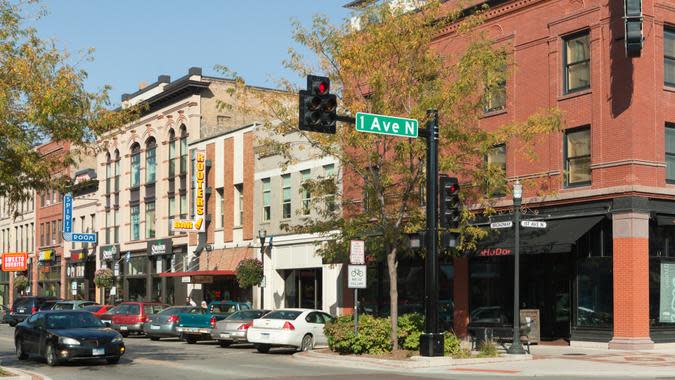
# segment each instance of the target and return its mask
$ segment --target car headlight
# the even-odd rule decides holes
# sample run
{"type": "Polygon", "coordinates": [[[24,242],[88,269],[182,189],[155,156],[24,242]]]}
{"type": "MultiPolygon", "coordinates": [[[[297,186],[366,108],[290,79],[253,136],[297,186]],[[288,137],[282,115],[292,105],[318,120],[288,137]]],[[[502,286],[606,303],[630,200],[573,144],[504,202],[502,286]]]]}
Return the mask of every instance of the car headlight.
{"type": "Polygon", "coordinates": [[[59,343],[67,345],[80,345],[80,341],[77,340],[77,339],[66,337],[60,337],[59,339],[59,343]]]}
{"type": "Polygon", "coordinates": [[[116,337],[110,342],[115,343],[123,342],[123,337],[119,336],[116,337]]]}

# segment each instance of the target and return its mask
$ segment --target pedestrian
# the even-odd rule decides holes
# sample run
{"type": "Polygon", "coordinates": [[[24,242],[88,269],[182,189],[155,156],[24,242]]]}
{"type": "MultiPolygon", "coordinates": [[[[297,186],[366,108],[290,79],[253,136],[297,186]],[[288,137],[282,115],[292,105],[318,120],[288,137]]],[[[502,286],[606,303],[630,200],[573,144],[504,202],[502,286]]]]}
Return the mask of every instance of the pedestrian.
{"type": "Polygon", "coordinates": [[[197,306],[196,302],[190,297],[187,297],[186,300],[186,305],[189,306],[197,306]]]}
{"type": "Polygon", "coordinates": [[[207,309],[208,307],[208,305],[206,301],[202,301],[201,303],[201,307],[204,309],[207,309]]]}

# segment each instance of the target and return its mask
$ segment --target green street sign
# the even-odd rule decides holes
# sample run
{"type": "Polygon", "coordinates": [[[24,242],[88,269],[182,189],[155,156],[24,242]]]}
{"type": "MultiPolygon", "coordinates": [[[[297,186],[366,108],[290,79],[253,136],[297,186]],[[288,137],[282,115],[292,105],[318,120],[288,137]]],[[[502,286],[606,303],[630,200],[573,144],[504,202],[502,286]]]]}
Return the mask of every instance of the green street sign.
{"type": "Polygon", "coordinates": [[[381,115],[357,112],[356,117],[356,131],[397,136],[403,137],[416,138],[418,137],[418,126],[419,124],[417,120],[404,118],[381,115]]]}

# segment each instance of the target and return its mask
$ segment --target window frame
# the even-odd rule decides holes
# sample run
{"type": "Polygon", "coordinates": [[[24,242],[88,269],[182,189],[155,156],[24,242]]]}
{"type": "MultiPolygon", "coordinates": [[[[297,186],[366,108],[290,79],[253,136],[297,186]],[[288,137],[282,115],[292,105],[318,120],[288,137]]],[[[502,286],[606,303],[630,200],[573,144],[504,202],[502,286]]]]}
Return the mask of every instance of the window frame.
{"type": "Polygon", "coordinates": [[[130,161],[130,188],[134,189],[140,187],[141,183],[141,167],[140,148],[140,144],[134,143],[131,148],[130,161]]]}
{"type": "Polygon", "coordinates": [[[292,218],[292,177],[290,173],[281,175],[282,195],[282,219],[286,220],[292,218]]]}
{"type": "MultiPolygon", "coordinates": [[[[500,168],[503,172],[505,180],[506,179],[507,173],[507,167],[508,163],[507,158],[507,148],[506,143],[502,143],[491,146],[486,153],[484,157],[484,161],[487,169],[489,170],[490,165],[498,165],[495,163],[490,163],[490,153],[495,150],[502,149],[503,153],[504,161],[500,168]]],[[[506,196],[506,186],[503,192],[496,191],[491,194],[486,194],[490,197],[495,197],[500,198],[506,196]]],[[[485,181],[486,189],[486,193],[489,188],[491,186],[488,182],[487,177],[485,181]]]]}
{"type": "Polygon", "coordinates": [[[130,205],[130,240],[135,241],[140,240],[140,204],[130,205]],[[134,229],[136,229],[136,234],[134,233],[134,229]]]}
{"type": "Polygon", "coordinates": [[[156,141],[152,136],[146,141],[145,162],[145,184],[155,184],[157,180],[157,146],[156,141]]]}
{"type": "Polygon", "coordinates": [[[145,203],[145,238],[150,239],[155,238],[157,234],[156,227],[156,203],[153,201],[145,203]]]}
{"type": "Polygon", "coordinates": [[[302,178],[301,198],[302,210],[302,214],[305,216],[310,215],[311,211],[311,193],[307,187],[307,182],[311,180],[311,169],[308,169],[300,171],[302,178]]]}
{"type": "MultiPolygon", "coordinates": [[[[675,68],[675,50],[672,57],[666,54],[666,42],[669,38],[669,36],[673,40],[675,45],[675,26],[666,25],[664,28],[664,35],[663,39],[664,43],[664,85],[668,87],[675,87],[675,82],[669,82],[666,79],[666,62],[672,62],[673,67],[675,68]]],[[[675,73],[673,73],[673,80],[675,81],[675,73]]]]}
{"type": "Polygon", "coordinates": [[[592,144],[591,125],[585,125],[579,127],[571,128],[563,131],[563,157],[564,179],[565,188],[570,188],[588,186],[592,184],[592,168],[590,168],[592,161],[592,144]],[[568,135],[575,133],[581,132],[586,130],[588,134],[589,154],[581,156],[569,157],[568,135]],[[571,183],[570,180],[569,165],[570,159],[576,159],[585,158],[589,157],[589,175],[591,180],[580,182],[571,183]]]}
{"type": "Polygon", "coordinates": [[[563,94],[565,95],[587,90],[591,88],[591,62],[590,29],[584,29],[584,30],[563,36],[562,39],[562,61],[563,71],[563,94]],[[573,63],[568,62],[568,56],[567,49],[569,41],[585,36],[588,38],[588,59],[572,62],[573,63]],[[588,63],[588,85],[583,87],[571,88],[569,86],[569,68],[574,65],[578,65],[588,63]]]}
{"type": "Polygon", "coordinates": [[[669,129],[675,132],[675,123],[670,123],[666,122],[664,129],[664,156],[666,167],[665,173],[666,183],[671,184],[675,184],[675,178],[668,178],[668,156],[675,158],[675,150],[669,153],[667,149],[667,132],[669,129]]]}
{"type": "Polygon", "coordinates": [[[265,222],[270,221],[272,217],[271,210],[271,177],[261,179],[262,191],[262,220],[265,222]],[[265,199],[267,194],[267,200],[265,199]]]}

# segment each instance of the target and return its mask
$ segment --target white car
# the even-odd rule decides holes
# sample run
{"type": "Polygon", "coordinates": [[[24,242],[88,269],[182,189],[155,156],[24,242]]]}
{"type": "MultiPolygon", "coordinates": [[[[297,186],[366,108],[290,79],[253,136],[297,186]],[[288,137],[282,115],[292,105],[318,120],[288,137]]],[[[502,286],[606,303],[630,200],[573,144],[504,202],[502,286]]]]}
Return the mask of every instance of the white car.
{"type": "Polygon", "coordinates": [[[304,351],[310,350],[317,346],[327,346],[327,339],[324,333],[324,324],[334,319],[330,315],[320,310],[306,309],[280,309],[282,310],[271,311],[262,318],[253,320],[252,326],[248,328],[246,337],[249,343],[253,343],[257,350],[262,353],[268,352],[271,347],[294,347],[304,351]]]}

